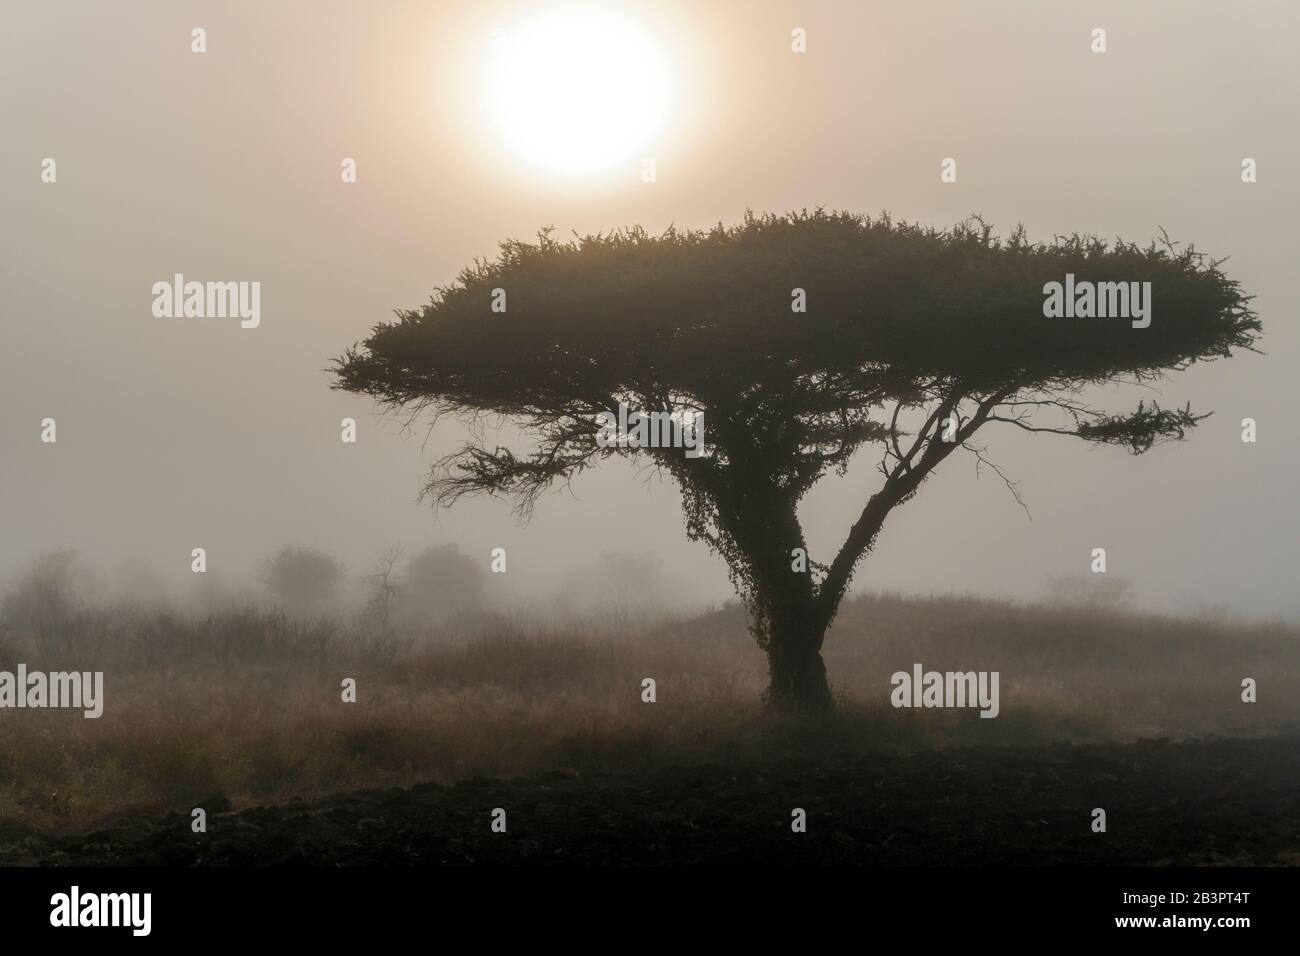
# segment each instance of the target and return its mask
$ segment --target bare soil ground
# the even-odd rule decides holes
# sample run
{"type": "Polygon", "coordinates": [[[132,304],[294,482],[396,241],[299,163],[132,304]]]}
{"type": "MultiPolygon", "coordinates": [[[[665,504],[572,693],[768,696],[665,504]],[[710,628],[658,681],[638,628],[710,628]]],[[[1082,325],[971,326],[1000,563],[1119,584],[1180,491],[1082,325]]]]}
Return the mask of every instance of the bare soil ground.
{"type": "Polygon", "coordinates": [[[472,779],[449,786],[430,784],[336,795],[313,803],[293,803],[229,812],[219,794],[207,801],[208,833],[193,834],[188,814],[126,817],[91,832],[64,834],[11,825],[0,829],[0,863],[8,865],[806,865],[1300,865],[1300,735],[1269,738],[1037,747],[982,747],[727,766],[708,765],[609,775],[561,770],[513,780],[472,779]],[[507,811],[507,833],[491,832],[491,811],[498,806],[507,811]],[[1107,833],[1093,833],[1090,825],[1094,806],[1107,810],[1107,833]],[[807,810],[807,833],[791,832],[792,809],[807,810]]]}

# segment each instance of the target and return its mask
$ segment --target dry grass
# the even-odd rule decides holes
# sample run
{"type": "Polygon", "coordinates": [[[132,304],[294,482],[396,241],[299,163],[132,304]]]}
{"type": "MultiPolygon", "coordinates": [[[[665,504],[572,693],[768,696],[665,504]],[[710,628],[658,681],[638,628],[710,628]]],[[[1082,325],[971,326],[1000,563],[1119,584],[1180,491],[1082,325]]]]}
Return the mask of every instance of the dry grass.
{"type": "Polygon", "coordinates": [[[99,721],[62,711],[0,710],[0,822],[73,828],[122,812],[188,808],[219,793],[239,804],[307,798],[342,790],[461,779],[478,774],[511,776],[548,768],[632,770],[674,763],[770,759],[799,754],[990,743],[1018,744],[1159,736],[1243,735],[1269,732],[1300,719],[1300,635],[1289,627],[1173,619],[1063,606],[1027,606],[962,598],[907,599],[885,595],[849,601],[827,643],[827,661],[842,707],[834,717],[813,721],[772,718],[762,710],[765,662],[746,634],[739,608],[634,634],[589,624],[559,633],[500,618],[480,625],[468,640],[375,640],[331,622],[305,623],[254,610],[236,610],[202,619],[120,608],[83,611],[0,631],[0,668],[104,670],[106,705],[99,721]],[[967,712],[894,710],[888,706],[889,675],[916,662],[941,670],[1000,670],[1002,714],[994,721],[967,712]],[[1260,703],[1240,703],[1240,680],[1248,675],[1260,682],[1260,703]],[[358,703],[340,702],[342,678],[357,679],[358,703]],[[643,677],[657,680],[658,703],[640,702],[643,677]]]}

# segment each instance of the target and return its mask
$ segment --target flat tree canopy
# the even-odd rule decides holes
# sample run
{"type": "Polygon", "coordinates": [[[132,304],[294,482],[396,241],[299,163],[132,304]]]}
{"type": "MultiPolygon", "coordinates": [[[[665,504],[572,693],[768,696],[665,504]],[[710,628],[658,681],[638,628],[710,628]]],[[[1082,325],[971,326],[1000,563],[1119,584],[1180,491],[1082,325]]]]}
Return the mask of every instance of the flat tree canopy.
{"type": "Polygon", "coordinates": [[[748,214],[738,226],[651,235],[639,227],[562,242],[543,230],[535,243],[505,241],[496,260],[476,262],[421,309],[402,311],[337,361],[335,387],[373,396],[390,407],[464,416],[505,415],[536,435],[537,449],[526,458],[473,441],[439,463],[425,490],[444,505],[473,492],[510,496],[525,515],[545,489],[612,455],[639,456],[675,477],[684,495],[688,535],[706,542],[726,560],[771,665],[773,699],[822,706],[830,700],[820,655],[822,640],[856,568],[892,507],[910,498],[936,465],[959,447],[984,460],[985,447],[969,444],[976,431],[994,423],[1146,451],[1163,440],[1181,438],[1202,418],[1190,409],[1144,403],[1124,414],[1110,414],[1083,403],[1087,386],[1111,382],[1150,383],[1166,373],[1252,347],[1261,329],[1247,297],[1216,261],[1165,240],[1145,247],[1078,236],[1031,244],[1020,229],[1000,240],[978,218],[946,230],[817,209],[783,216],[748,214]],[[797,502],[828,470],[842,473],[863,447],[875,448],[880,476],[830,563],[808,562],[802,571],[792,556],[805,547],[797,502]],[[690,459],[678,448],[601,447],[596,415],[620,404],[642,412],[703,412],[708,455],[690,459]],[[1068,278],[1081,283],[1147,283],[1151,322],[1142,328],[1123,318],[1046,316],[1046,286],[1068,278]]]}

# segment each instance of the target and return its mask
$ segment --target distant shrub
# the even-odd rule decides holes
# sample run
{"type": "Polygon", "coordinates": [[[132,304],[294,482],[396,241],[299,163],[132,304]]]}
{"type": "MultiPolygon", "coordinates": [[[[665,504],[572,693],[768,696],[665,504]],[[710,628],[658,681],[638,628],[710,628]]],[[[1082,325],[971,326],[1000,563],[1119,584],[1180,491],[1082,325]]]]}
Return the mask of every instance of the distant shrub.
{"type": "Polygon", "coordinates": [[[1057,576],[1049,579],[1045,589],[1048,604],[1065,607],[1103,608],[1119,610],[1130,608],[1135,598],[1135,586],[1131,580],[1107,574],[1095,574],[1090,573],[1067,576],[1057,576]]]}
{"type": "Polygon", "coordinates": [[[38,557],[0,604],[0,643],[12,646],[23,645],[46,649],[68,643],[75,630],[73,623],[82,608],[80,591],[84,590],[87,579],[74,550],[62,549],[38,557]]]}
{"type": "Polygon", "coordinates": [[[401,588],[404,617],[411,623],[441,622],[479,607],[485,584],[485,572],[480,564],[462,552],[453,544],[427,548],[408,562],[404,581],[401,588]]]}
{"type": "Polygon", "coordinates": [[[267,587],[278,604],[287,610],[296,613],[324,610],[335,600],[345,570],[336,559],[322,551],[311,548],[284,547],[266,563],[264,578],[267,587]]]}

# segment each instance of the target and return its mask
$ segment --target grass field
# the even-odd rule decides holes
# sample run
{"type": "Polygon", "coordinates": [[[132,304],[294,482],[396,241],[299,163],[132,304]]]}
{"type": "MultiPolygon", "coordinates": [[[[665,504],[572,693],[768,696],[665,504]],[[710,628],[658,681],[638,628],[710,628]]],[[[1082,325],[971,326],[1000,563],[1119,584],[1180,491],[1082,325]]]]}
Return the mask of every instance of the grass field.
{"type": "Polygon", "coordinates": [[[669,767],[965,746],[1123,741],[1146,737],[1260,736],[1300,722],[1300,632],[1288,626],[1170,618],[1067,605],[1026,605],[952,597],[921,599],[869,594],[847,602],[826,644],[827,666],[841,705],[835,716],[814,720],[773,717],[764,711],[765,659],[745,631],[743,612],[734,605],[693,620],[639,625],[628,614],[539,624],[523,615],[480,617],[435,632],[378,637],[330,620],[305,621],[250,607],[199,617],[124,607],[94,607],[7,620],[0,631],[0,668],[103,670],[104,716],[96,721],[68,711],[0,709],[0,822],[57,829],[85,827],[118,814],[180,810],[220,797],[237,807],[315,798],[343,791],[557,770],[635,772],[669,767]],[[975,711],[895,710],[889,706],[890,674],[918,662],[939,670],[998,670],[1001,675],[1001,716],[981,721],[975,711]],[[1243,677],[1259,682],[1259,703],[1240,701],[1243,677]],[[341,681],[357,680],[357,703],[342,702],[341,681]],[[657,702],[641,702],[641,680],[657,682],[657,702]]]}

